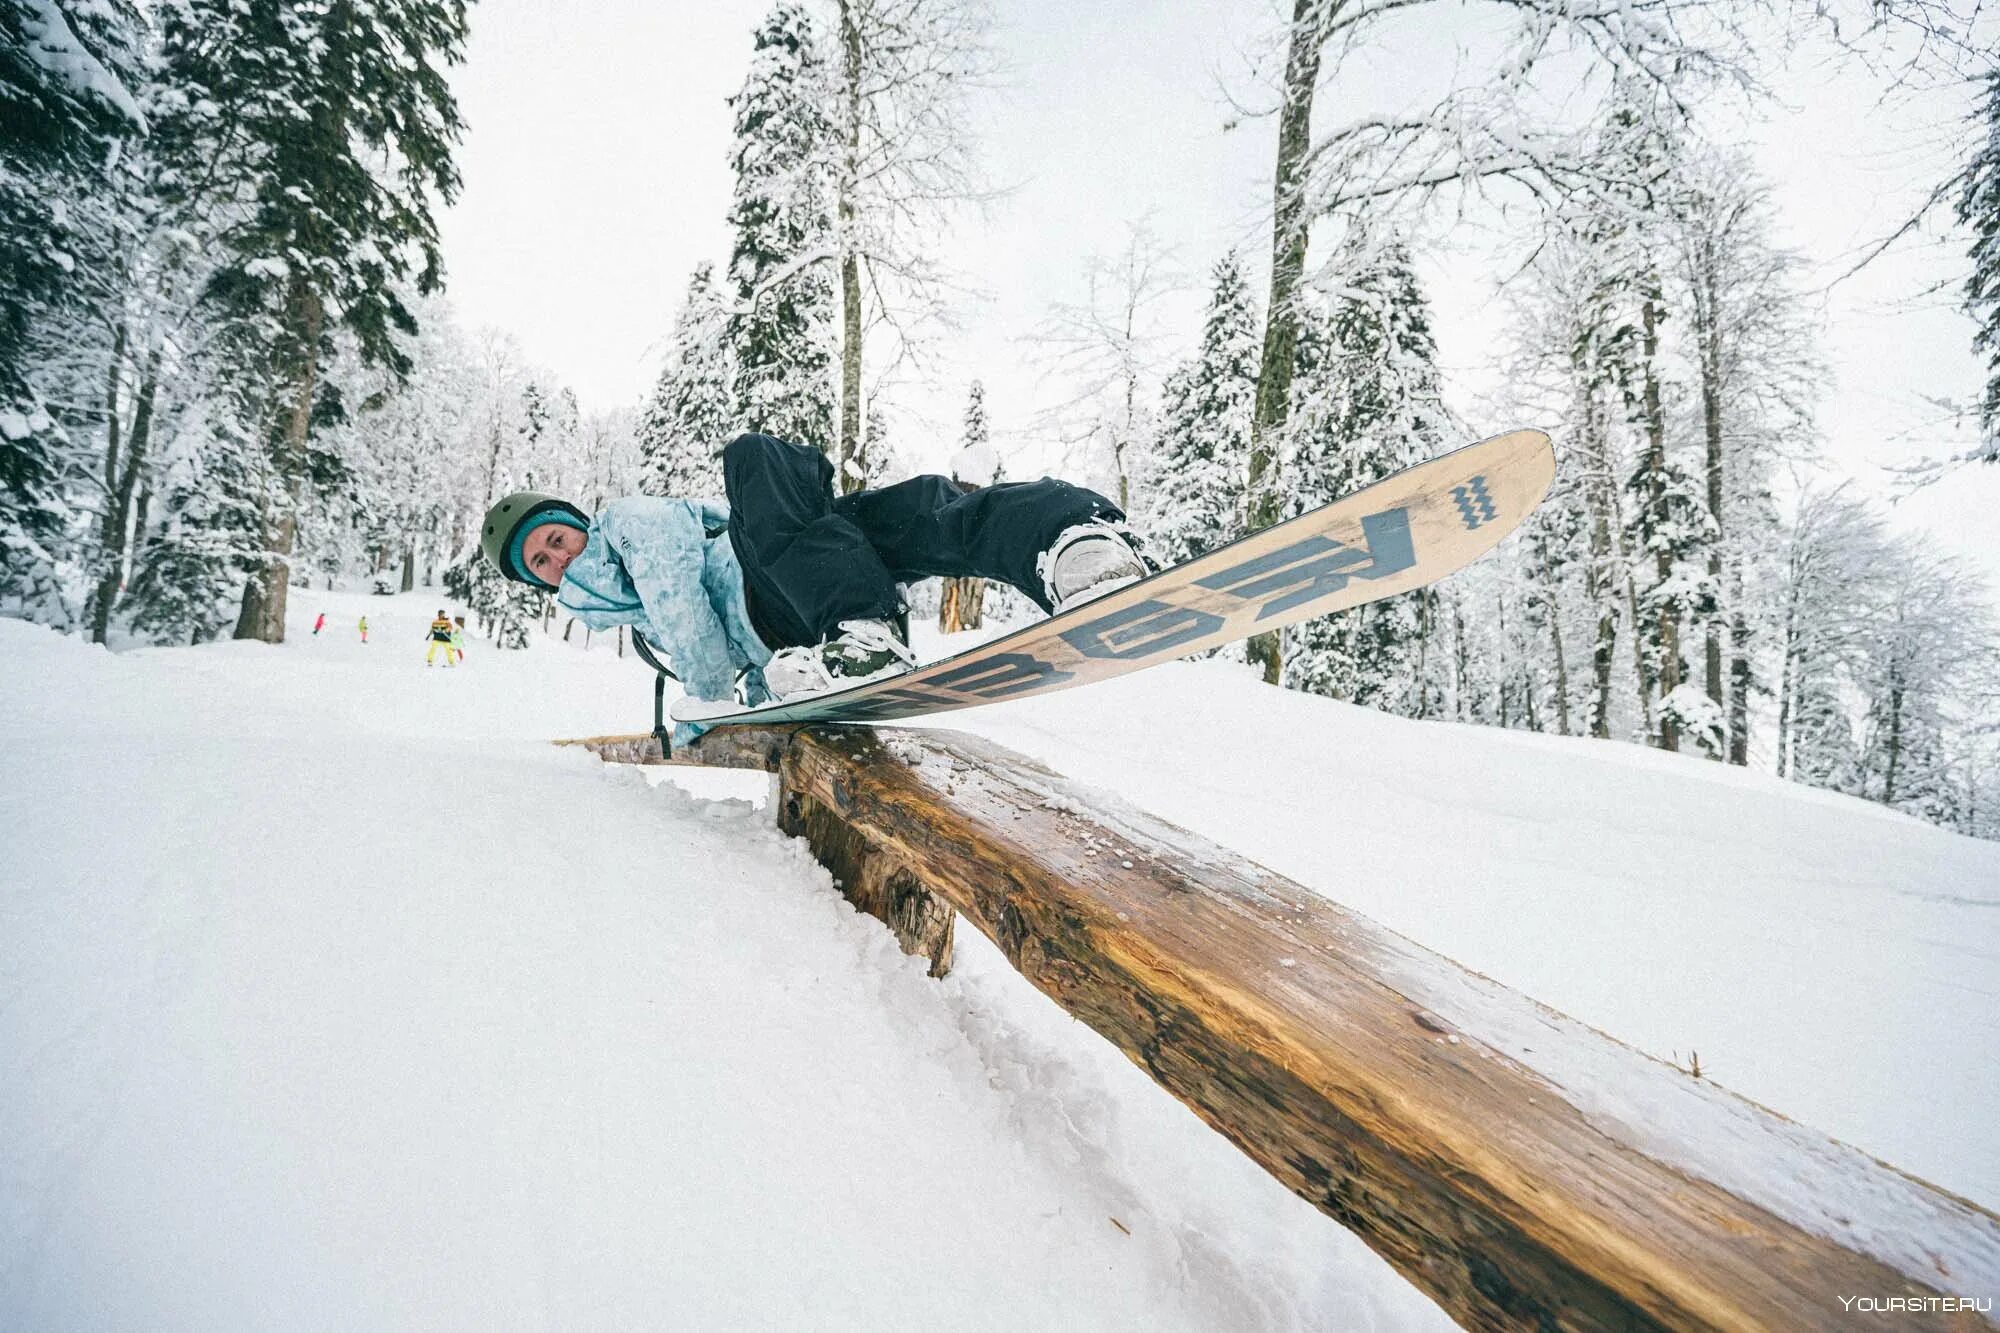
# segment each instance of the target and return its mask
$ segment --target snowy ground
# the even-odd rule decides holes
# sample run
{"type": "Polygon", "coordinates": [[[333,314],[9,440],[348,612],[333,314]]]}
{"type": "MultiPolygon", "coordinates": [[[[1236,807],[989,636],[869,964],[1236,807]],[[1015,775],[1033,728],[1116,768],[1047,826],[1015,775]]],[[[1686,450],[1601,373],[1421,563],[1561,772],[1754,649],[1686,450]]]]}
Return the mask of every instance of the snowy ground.
{"type": "Polygon", "coordinates": [[[0,743],[10,759],[0,780],[0,1329],[797,1328],[1183,1329],[1446,1326],[1434,1308],[1346,1234],[1277,1186],[979,947],[942,986],[834,894],[826,874],[746,801],[698,798],[542,743],[541,737],[633,727],[649,702],[645,677],[604,651],[471,652],[462,670],[421,666],[431,601],[329,596],[295,601],[291,643],[112,654],[0,620],[0,743]],[[316,643],[305,632],[323,603],[332,627],[316,643]],[[362,609],[372,625],[365,649],[351,627],[362,609]]]}
{"type": "MultiPolygon", "coordinates": [[[[687,775],[692,792],[544,745],[546,737],[644,729],[648,678],[600,641],[500,655],[475,642],[463,669],[421,666],[432,600],[295,593],[290,643],[112,654],[0,620],[0,1013],[0,1328],[526,1328],[559,1327],[1423,1328],[1443,1318],[1346,1233],[1276,1186],[965,933],[958,973],[933,984],[755,809],[760,775],[687,775]]],[[[1697,1051],[1707,1076],[1990,1206],[2000,1205],[2000,1159],[1987,1125],[2000,1088],[2000,845],[1974,843],[1866,805],[1639,749],[1399,721],[1257,685],[1227,666],[1202,663],[951,719],[1159,811],[1554,1006],[1664,1057],[1697,1051]]]]}

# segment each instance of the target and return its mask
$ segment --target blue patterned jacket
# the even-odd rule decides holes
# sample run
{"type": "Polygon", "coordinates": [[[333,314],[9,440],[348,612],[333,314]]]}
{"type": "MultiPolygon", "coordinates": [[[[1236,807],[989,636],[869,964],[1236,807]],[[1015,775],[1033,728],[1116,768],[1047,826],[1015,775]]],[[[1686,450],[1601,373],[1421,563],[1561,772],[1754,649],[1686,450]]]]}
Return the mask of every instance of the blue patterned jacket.
{"type": "MultiPolygon", "coordinates": [[[[558,592],[558,605],[597,632],[622,625],[636,627],[668,655],[668,662],[689,694],[703,699],[728,699],[739,674],[744,672],[747,698],[752,705],[769,699],[761,671],[772,655],[750,623],[741,568],[726,530],[730,511],[724,502],[633,496],[611,502],[591,521],[584,550],[568,565],[558,592]]],[[[677,726],[675,744],[689,743],[702,728],[677,726]]]]}

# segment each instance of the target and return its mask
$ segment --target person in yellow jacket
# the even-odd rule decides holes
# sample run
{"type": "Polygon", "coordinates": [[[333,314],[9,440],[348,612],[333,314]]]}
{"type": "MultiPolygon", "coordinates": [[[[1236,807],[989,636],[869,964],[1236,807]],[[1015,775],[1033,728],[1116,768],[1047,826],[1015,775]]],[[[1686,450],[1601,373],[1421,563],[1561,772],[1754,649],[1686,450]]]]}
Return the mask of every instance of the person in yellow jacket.
{"type": "Polygon", "coordinates": [[[428,635],[430,643],[426,658],[426,667],[434,665],[436,656],[440,648],[444,649],[445,665],[449,667],[455,665],[454,649],[451,641],[454,627],[445,610],[440,609],[431,624],[428,635]]]}

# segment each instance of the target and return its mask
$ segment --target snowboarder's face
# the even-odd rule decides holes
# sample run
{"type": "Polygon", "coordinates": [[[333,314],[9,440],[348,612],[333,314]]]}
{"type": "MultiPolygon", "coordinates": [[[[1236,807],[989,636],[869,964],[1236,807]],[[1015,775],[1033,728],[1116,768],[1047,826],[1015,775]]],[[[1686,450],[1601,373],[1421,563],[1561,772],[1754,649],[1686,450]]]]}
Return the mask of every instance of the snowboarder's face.
{"type": "Polygon", "coordinates": [[[530,530],[522,544],[522,559],[527,571],[552,586],[560,585],[566,567],[582,549],[585,538],[584,533],[564,523],[546,522],[530,530]]]}

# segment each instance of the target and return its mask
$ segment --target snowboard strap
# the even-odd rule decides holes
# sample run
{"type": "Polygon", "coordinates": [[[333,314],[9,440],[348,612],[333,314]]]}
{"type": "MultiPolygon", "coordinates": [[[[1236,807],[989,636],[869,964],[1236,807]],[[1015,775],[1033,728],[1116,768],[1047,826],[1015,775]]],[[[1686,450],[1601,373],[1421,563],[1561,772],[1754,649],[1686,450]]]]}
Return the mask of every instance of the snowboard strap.
{"type": "Polygon", "coordinates": [[[656,670],[655,689],[655,722],[653,733],[660,746],[663,760],[672,756],[671,731],[666,722],[664,692],[667,679],[678,681],[678,677],[655,653],[645,637],[634,626],[631,637],[635,649],[641,658],[656,670]]]}

